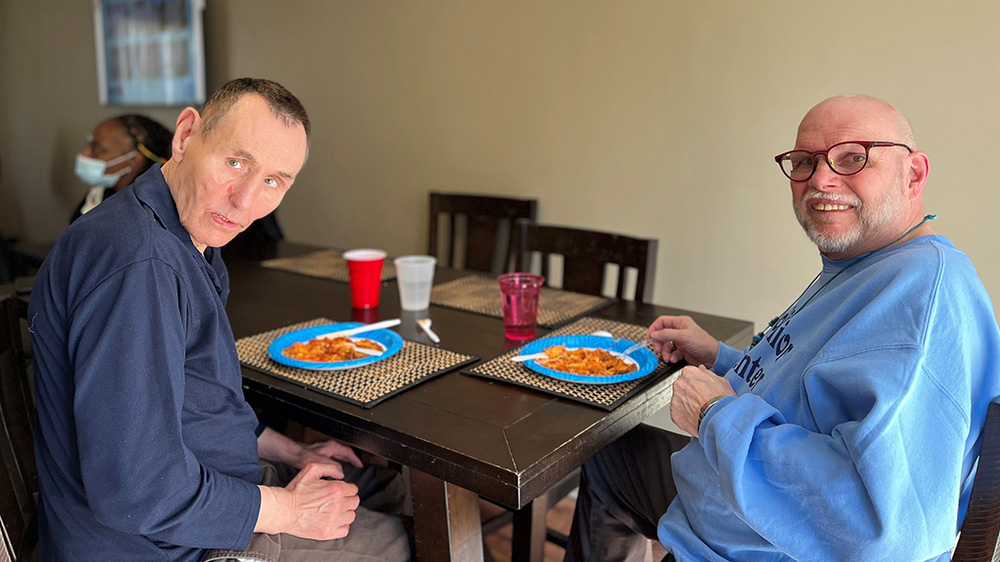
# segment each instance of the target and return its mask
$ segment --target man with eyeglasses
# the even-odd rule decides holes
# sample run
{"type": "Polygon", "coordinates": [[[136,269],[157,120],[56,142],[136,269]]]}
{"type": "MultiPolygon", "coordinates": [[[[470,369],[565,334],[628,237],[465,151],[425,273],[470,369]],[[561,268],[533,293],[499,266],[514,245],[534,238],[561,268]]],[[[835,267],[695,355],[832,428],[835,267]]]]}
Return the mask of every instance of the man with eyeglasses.
{"type": "Polygon", "coordinates": [[[693,440],[644,425],[632,431],[585,463],[566,560],[643,560],[646,538],[657,538],[669,553],[667,560],[948,560],[967,508],[987,407],[1000,393],[1000,336],[990,298],[967,257],[931,228],[921,202],[929,167],[928,155],[918,150],[910,126],[900,112],[882,100],[866,96],[840,96],[823,101],[807,113],[799,126],[795,149],[774,157],[790,183],[795,216],[821,253],[822,270],[806,289],[740,352],[716,340],[687,317],[660,316],[648,330],[657,351],[669,362],[687,361],[673,387],[671,417],[693,440]]]}

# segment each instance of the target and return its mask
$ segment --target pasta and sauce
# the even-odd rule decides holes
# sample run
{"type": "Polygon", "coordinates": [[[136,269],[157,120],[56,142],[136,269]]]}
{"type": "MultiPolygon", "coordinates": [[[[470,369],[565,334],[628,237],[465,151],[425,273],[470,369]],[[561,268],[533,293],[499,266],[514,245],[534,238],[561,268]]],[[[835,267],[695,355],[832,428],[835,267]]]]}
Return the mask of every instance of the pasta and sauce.
{"type": "Polygon", "coordinates": [[[285,356],[296,360],[327,363],[353,360],[371,356],[360,352],[355,348],[360,348],[384,351],[385,347],[375,341],[364,339],[350,339],[346,337],[325,339],[314,339],[307,342],[297,342],[286,348],[281,352],[285,356]]]}
{"type": "Polygon", "coordinates": [[[614,376],[633,372],[638,369],[637,364],[625,361],[603,349],[589,348],[568,349],[563,345],[549,347],[543,351],[548,357],[535,361],[538,365],[561,372],[577,375],[592,376],[614,376]]]}

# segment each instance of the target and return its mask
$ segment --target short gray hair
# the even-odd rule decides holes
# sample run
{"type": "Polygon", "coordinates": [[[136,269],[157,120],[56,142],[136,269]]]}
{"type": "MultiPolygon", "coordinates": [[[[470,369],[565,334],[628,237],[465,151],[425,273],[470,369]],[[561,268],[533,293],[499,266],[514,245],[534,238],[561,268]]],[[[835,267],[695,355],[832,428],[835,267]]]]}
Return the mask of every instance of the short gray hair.
{"type": "Polygon", "coordinates": [[[202,138],[207,137],[224,119],[240,99],[247,94],[256,94],[264,99],[275,116],[281,119],[287,127],[299,122],[303,127],[308,140],[311,128],[310,121],[303,104],[288,90],[276,82],[267,79],[251,78],[238,78],[227,83],[214,92],[206,103],[202,112],[203,124],[201,134],[202,138]]]}

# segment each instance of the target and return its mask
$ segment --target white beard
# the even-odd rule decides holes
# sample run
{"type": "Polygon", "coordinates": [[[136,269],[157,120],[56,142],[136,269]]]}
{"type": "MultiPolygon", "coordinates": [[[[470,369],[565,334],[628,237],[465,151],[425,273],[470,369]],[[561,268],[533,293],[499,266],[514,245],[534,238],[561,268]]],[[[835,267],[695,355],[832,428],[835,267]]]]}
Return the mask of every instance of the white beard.
{"type": "Polygon", "coordinates": [[[823,254],[840,254],[847,253],[875,233],[886,227],[905,211],[900,181],[894,187],[887,190],[876,200],[866,205],[854,196],[839,196],[828,194],[823,194],[813,191],[803,196],[799,204],[794,206],[796,218],[810,239],[823,254]],[[859,224],[854,228],[839,235],[821,231],[808,211],[810,199],[818,196],[839,201],[854,206],[858,214],[859,224]]]}

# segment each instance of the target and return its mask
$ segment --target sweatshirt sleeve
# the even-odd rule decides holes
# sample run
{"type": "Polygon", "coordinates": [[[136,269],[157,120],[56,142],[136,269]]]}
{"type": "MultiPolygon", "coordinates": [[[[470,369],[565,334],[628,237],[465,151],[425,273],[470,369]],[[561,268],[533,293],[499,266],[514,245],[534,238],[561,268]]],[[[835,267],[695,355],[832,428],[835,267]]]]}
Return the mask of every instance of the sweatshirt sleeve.
{"type": "Polygon", "coordinates": [[[185,325],[189,318],[182,279],[165,263],[150,259],[128,266],[100,284],[73,312],[69,328],[69,344],[76,386],[74,410],[83,485],[87,500],[99,522],[125,533],[145,535],[171,544],[194,547],[243,548],[249,543],[260,507],[260,492],[254,484],[205,467],[185,444],[181,425],[185,401],[185,325]]]}
{"type": "Polygon", "coordinates": [[[969,431],[969,415],[946,390],[938,375],[913,362],[913,350],[879,349],[811,366],[805,378],[804,397],[816,417],[817,432],[786,422],[782,414],[754,393],[725,399],[709,410],[702,424],[699,439],[710,465],[718,472],[722,495],[737,515],[764,538],[794,559],[925,560],[948,550],[954,545],[956,519],[962,485],[963,446],[969,431]],[[825,427],[825,419],[858,419],[825,427]]]}
{"type": "Polygon", "coordinates": [[[720,376],[725,375],[737,362],[740,358],[742,352],[720,341],[717,356],[711,370],[720,376]]]}

